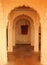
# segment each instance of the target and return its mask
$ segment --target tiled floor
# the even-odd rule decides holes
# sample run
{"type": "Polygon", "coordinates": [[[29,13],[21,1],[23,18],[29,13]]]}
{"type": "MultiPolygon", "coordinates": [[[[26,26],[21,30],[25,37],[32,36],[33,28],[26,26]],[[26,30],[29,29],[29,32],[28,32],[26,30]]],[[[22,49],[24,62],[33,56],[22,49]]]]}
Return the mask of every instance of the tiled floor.
{"type": "Polygon", "coordinates": [[[39,53],[37,53],[33,52],[33,50],[31,46],[29,45],[18,45],[13,49],[15,50],[11,53],[8,53],[8,64],[6,65],[42,65],[40,64],[39,53]]]}

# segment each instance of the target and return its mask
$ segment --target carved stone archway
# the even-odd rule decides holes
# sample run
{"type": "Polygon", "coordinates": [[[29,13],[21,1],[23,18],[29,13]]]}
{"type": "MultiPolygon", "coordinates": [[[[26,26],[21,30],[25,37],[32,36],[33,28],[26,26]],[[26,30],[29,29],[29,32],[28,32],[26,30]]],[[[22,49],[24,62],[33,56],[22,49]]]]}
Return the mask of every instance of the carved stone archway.
{"type": "Polygon", "coordinates": [[[30,22],[33,26],[34,31],[34,35],[32,32],[33,36],[32,35],[33,40],[32,40],[34,47],[34,51],[37,51],[38,53],[39,48],[38,50],[39,44],[39,36],[38,38],[39,34],[38,36],[39,32],[38,29],[39,31],[39,22],[40,18],[38,13],[37,12],[37,11],[32,8],[24,6],[20,7],[22,6],[18,7],[12,10],[9,15],[8,17],[9,21],[8,30],[9,31],[8,34],[9,35],[8,38],[8,50],[11,51],[13,50],[13,43],[12,38],[13,40],[13,34],[12,36],[13,32],[12,34],[13,30],[12,30],[14,27],[14,22],[16,25],[16,23],[19,19],[23,18],[29,20],[27,21],[31,21],[30,22]],[[10,50],[10,48],[11,48],[11,49],[10,50]],[[15,21],[16,21],[16,22],[15,22],[15,21]]]}

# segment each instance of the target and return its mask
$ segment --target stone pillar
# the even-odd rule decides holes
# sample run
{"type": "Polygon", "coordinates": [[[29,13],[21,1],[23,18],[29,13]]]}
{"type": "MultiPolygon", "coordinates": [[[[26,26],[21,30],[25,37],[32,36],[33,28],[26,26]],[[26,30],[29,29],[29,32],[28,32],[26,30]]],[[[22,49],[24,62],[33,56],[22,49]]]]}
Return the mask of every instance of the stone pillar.
{"type": "Polygon", "coordinates": [[[43,14],[44,18],[40,21],[42,21],[41,26],[41,34],[42,32],[41,37],[41,64],[43,65],[47,65],[47,14],[45,11],[44,13],[46,13],[44,16],[43,14]]]}
{"type": "Polygon", "coordinates": [[[7,52],[6,39],[6,28],[3,16],[3,8],[0,0],[0,65],[4,65],[7,64],[7,52]]]}
{"type": "Polygon", "coordinates": [[[0,59],[1,64],[0,65],[2,65],[5,64],[3,65],[7,64],[7,48],[6,35],[6,28],[2,27],[0,27],[0,56],[1,54],[0,59]]]}
{"type": "Polygon", "coordinates": [[[30,34],[31,46],[34,46],[34,24],[32,22],[31,24],[29,32],[30,30],[30,34]]]}
{"type": "Polygon", "coordinates": [[[13,34],[12,31],[13,33],[11,22],[11,20],[8,25],[8,52],[12,52],[13,50],[13,34]]]}
{"type": "Polygon", "coordinates": [[[35,26],[35,31],[34,35],[35,33],[34,42],[34,51],[37,52],[39,51],[39,33],[38,35],[39,31],[39,27],[37,26],[35,26]]]}
{"type": "Polygon", "coordinates": [[[15,25],[13,28],[13,46],[15,46],[15,25]]]}

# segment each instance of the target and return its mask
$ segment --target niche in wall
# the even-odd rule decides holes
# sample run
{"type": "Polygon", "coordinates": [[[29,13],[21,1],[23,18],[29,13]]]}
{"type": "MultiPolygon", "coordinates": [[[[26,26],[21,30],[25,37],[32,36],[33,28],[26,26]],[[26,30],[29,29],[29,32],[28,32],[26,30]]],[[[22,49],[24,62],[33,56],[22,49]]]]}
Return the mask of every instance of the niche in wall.
{"type": "Polygon", "coordinates": [[[28,34],[28,25],[21,25],[21,34],[26,35],[28,34]]]}

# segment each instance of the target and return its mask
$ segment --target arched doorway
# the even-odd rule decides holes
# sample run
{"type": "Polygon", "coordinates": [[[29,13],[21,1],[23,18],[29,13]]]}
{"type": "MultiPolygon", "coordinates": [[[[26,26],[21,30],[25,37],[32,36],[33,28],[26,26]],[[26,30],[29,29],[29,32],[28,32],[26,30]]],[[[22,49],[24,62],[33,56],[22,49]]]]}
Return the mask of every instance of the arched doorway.
{"type": "Polygon", "coordinates": [[[8,50],[9,52],[13,52],[13,46],[15,46],[17,44],[22,44],[26,43],[27,44],[32,44],[30,45],[34,47],[34,51],[37,52],[39,51],[39,30],[38,32],[39,28],[39,21],[40,19],[38,14],[36,10],[28,8],[27,6],[27,9],[24,5],[23,7],[19,7],[11,11],[9,15],[9,19],[8,32],[8,50]],[[28,34],[29,32],[29,36],[28,34]],[[29,30],[29,31],[28,32],[28,30],[29,30]]]}
{"type": "MultiPolygon", "coordinates": [[[[17,43],[22,44],[31,44],[32,46],[31,41],[31,34],[32,36],[33,37],[32,33],[31,32],[31,30],[34,34],[33,29],[33,20],[31,19],[26,15],[21,15],[19,16],[14,20],[13,27],[15,30],[15,43],[13,44],[17,43]]],[[[33,43],[33,42],[32,41],[32,43],[33,43]]]]}
{"type": "Polygon", "coordinates": [[[32,47],[33,48],[34,48],[34,44],[33,46],[34,41],[32,40],[34,40],[33,35],[34,37],[33,32],[34,34],[34,29],[33,20],[27,15],[21,15],[17,16],[13,23],[13,35],[14,33],[13,42],[14,43],[13,46],[16,46],[16,44],[20,45],[18,44],[25,45],[31,45],[32,47]]]}
{"type": "Polygon", "coordinates": [[[30,40],[31,28],[29,23],[28,20],[20,18],[22,19],[18,20],[15,26],[15,31],[17,32],[15,32],[16,44],[30,44],[31,43],[30,40]]]}

